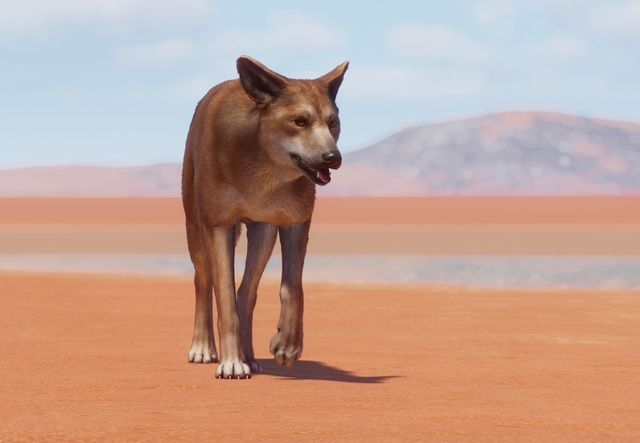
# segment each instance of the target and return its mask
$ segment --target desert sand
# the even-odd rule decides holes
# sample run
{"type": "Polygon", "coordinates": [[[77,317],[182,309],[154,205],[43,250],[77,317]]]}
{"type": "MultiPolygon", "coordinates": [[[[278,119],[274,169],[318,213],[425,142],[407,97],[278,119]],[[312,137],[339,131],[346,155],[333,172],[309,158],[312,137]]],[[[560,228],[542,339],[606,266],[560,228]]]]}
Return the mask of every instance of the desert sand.
{"type": "Polygon", "coordinates": [[[48,275],[0,273],[0,392],[0,441],[414,441],[637,441],[640,437],[640,359],[640,292],[582,292],[496,291],[430,286],[352,286],[306,285],[305,350],[303,359],[290,369],[275,367],[266,346],[275,326],[278,308],[277,287],[272,281],[261,286],[255,321],[255,345],[266,371],[250,380],[215,380],[213,365],[190,365],[185,358],[191,335],[193,300],[190,278],[48,275]]]}
{"type": "MultiPolygon", "coordinates": [[[[640,224],[640,196],[588,196],[584,197],[400,197],[387,198],[331,197],[318,198],[314,215],[314,223],[343,224],[574,224],[640,224]]],[[[48,223],[79,224],[183,224],[184,216],[180,199],[176,198],[0,198],[0,224],[48,223]]]]}
{"type": "MultiPolygon", "coordinates": [[[[309,249],[309,253],[334,254],[560,254],[640,255],[640,197],[544,197],[512,198],[506,197],[444,198],[322,198],[318,200],[313,222],[309,249]]],[[[186,253],[183,213],[179,199],[163,198],[138,198],[52,199],[22,198],[18,199],[0,199],[0,253],[186,253]]]]}
{"type": "MultiPolygon", "coordinates": [[[[640,255],[640,225],[490,225],[486,224],[472,225],[354,224],[341,225],[314,223],[311,229],[308,251],[313,254],[528,254],[575,255],[579,254],[600,255],[640,255]]],[[[184,225],[136,224],[85,225],[67,224],[19,225],[0,225],[0,254],[37,254],[41,253],[58,254],[116,254],[120,253],[187,254],[184,225]]],[[[239,251],[246,251],[246,236],[242,234],[238,247],[239,251]]],[[[273,253],[279,255],[279,243],[273,253]]]]}
{"type": "MultiPolygon", "coordinates": [[[[331,285],[316,283],[306,284],[304,359],[290,369],[276,367],[266,350],[278,316],[277,282],[267,281],[261,287],[255,322],[255,346],[266,372],[246,381],[214,379],[214,365],[190,365],[185,359],[192,332],[193,296],[191,278],[0,272],[0,441],[283,441],[637,441],[640,437],[640,314],[640,291],[573,291],[495,290],[423,285],[331,285]]],[[[563,198],[319,198],[309,246],[310,254],[640,254],[640,197],[571,197],[563,198]]],[[[0,199],[0,254],[94,254],[186,253],[180,200],[173,198],[137,199],[25,199],[0,199]]]]}

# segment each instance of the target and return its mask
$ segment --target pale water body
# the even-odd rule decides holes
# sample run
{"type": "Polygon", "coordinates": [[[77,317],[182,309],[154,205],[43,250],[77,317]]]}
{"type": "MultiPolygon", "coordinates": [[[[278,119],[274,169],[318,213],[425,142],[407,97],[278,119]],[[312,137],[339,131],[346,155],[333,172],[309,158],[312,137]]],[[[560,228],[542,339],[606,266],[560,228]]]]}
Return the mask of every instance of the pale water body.
{"type": "MultiPolygon", "coordinates": [[[[304,281],[346,283],[430,283],[485,287],[561,288],[640,289],[640,256],[486,256],[392,255],[309,255],[306,259],[304,281]]],[[[192,275],[193,269],[188,256],[180,254],[101,254],[97,255],[65,254],[0,254],[0,271],[73,272],[160,275],[192,275]]],[[[277,279],[280,275],[280,257],[274,256],[268,264],[264,277],[277,279]]],[[[236,275],[240,277],[245,257],[240,256],[236,260],[236,275]]]]}

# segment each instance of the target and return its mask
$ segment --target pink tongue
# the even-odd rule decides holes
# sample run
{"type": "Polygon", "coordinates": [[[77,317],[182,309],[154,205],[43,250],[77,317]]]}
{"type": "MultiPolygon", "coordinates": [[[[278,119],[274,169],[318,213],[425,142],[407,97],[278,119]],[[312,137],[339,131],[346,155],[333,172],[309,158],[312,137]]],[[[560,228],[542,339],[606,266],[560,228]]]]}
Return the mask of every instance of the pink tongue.
{"type": "Polygon", "coordinates": [[[331,178],[329,169],[319,169],[317,173],[317,178],[318,178],[325,184],[330,182],[331,178]]]}

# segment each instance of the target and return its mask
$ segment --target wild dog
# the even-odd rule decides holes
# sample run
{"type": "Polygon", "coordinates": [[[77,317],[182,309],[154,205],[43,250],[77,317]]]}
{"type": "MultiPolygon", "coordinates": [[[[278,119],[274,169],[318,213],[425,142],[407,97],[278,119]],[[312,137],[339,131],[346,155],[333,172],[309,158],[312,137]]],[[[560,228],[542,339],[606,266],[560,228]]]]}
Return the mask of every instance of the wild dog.
{"type": "Polygon", "coordinates": [[[346,61],[321,77],[311,80],[290,79],[269,69],[252,58],[244,56],[237,59],[239,78],[215,85],[197,105],[188,133],[183,165],[182,190],[189,253],[195,270],[195,315],[193,339],[187,360],[196,363],[217,363],[216,378],[249,378],[251,373],[262,371],[255,357],[252,341],[252,320],[259,282],[279,233],[282,255],[282,277],[280,289],[281,310],[275,335],[271,338],[269,349],[279,364],[289,367],[301,356],[303,345],[303,297],[302,274],[315,198],[315,185],[327,185],[331,180],[330,169],[338,169],[343,161],[337,146],[340,126],[336,96],[348,66],[346,61]],[[236,294],[234,271],[234,252],[241,224],[246,224],[248,244],[244,274],[236,294]],[[215,293],[220,354],[215,345],[213,327],[212,288],[215,293]]]}

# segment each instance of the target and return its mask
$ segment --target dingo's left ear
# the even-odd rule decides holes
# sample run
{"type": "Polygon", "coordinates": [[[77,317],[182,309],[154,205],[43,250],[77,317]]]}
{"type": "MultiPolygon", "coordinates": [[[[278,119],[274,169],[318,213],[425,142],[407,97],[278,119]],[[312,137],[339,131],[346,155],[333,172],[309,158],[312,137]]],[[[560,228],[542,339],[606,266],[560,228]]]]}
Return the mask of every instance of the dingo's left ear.
{"type": "Polygon", "coordinates": [[[236,64],[242,86],[246,93],[256,102],[260,104],[265,104],[271,101],[277,97],[285,87],[287,83],[287,78],[269,69],[257,61],[247,56],[242,56],[237,59],[236,64]]]}
{"type": "Polygon", "coordinates": [[[327,84],[329,94],[334,102],[343,79],[349,65],[349,61],[346,61],[341,64],[328,73],[320,77],[319,79],[327,84]]]}

